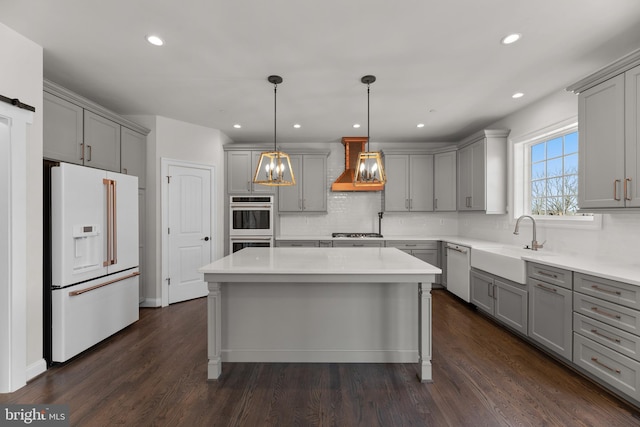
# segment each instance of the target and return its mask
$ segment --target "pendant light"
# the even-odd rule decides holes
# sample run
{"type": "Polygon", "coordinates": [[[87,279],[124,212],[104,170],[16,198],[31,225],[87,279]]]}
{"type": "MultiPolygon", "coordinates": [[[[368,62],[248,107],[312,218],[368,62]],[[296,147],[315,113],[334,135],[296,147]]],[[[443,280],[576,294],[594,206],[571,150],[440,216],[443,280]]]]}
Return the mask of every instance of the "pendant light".
{"type": "Polygon", "coordinates": [[[295,179],[291,164],[289,155],[283,152],[277,150],[276,127],[277,99],[277,85],[283,82],[282,77],[275,75],[268,76],[268,81],[274,85],[274,151],[262,152],[253,178],[253,183],[271,186],[291,186],[295,185],[295,179]]]}
{"type": "Polygon", "coordinates": [[[355,176],[353,186],[378,186],[386,182],[386,175],[384,169],[380,152],[373,152],[369,151],[369,144],[370,140],[369,129],[370,104],[369,100],[370,96],[370,84],[376,81],[376,77],[372,75],[366,75],[361,78],[361,82],[367,85],[367,151],[359,154],[358,160],[356,166],[355,176]]]}

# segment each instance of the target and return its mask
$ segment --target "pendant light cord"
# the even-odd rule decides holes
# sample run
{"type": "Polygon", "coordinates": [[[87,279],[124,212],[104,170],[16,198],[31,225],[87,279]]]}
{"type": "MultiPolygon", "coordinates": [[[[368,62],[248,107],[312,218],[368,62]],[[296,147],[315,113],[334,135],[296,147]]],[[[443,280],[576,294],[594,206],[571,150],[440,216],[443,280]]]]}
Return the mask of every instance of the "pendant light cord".
{"type": "Polygon", "coordinates": [[[278,83],[274,84],[274,151],[277,151],[276,139],[277,113],[277,84],[278,83]]]}
{"type": "Polygon", "coordinates": [[[367,152],[369,152],[370,130],[370,100],[369,102],[370,94],[370,85],[368,82],[367,87],[367,152]]]}

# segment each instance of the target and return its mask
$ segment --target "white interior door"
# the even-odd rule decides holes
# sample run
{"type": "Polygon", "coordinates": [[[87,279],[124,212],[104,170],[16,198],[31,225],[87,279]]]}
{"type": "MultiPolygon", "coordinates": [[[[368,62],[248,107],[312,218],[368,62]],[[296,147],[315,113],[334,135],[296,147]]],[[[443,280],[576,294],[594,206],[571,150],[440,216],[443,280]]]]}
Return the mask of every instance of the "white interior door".
{"type": "Polygon", "coordinates": [[[168,189],[167,194],[168,230],[168,300],[169,304],[205,296],[209,293],[202,273],[197,272],[199,268],[211,262],[212,244],[212,208],[211,203],[212,197],[212,169],[208,167],[187,166],[174,164],[168,166],[168,189]]]}

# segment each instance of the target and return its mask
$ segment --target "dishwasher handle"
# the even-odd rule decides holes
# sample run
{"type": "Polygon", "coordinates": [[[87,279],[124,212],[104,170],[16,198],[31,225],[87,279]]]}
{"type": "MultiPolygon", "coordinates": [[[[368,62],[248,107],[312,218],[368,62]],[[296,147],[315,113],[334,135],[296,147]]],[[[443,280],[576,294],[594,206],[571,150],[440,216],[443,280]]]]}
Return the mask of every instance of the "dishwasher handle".
{"type": "Polygon", "coordinates": [[[467,254],[467,250],[465,249],[461,249],[457,247],[453,246],[446,245],[446,249],[451,250],[453,250],[459,252],[463,254],[467,254]]]}

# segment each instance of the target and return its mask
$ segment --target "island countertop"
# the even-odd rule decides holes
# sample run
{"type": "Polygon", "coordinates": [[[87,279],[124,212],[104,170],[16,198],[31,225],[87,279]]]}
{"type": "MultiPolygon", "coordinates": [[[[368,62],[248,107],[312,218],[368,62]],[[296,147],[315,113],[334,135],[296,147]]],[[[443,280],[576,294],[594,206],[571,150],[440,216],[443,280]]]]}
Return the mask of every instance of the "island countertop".
{"type": "Polygon", "coordinates": [[[431,283],[442,270],[396,248],[304,248],[277,247],[273,248],[246,248],[200,268],[208,284],[208,378],[212,380],[221,377],[223,360],[230,362],[395,363],[418,363],[418,376],[421,381],[431,381],[431,283]]]}
{"type": "MultiPolygon", "coordinates": [[[[370,276],[360,281],[371,282],[371,275],[393,276],[398,275],[432,275],[441,273],[441,269],[426,263],[395,248],[312,248],[246,248],[198,269],[201,273],[218,275],[245,276],[249,280],[251,275],[260,274],[261,280],[270,275],[302,275],[308,280],[313,276],[320,276],[317,281],[325,282],[333,276],[339,280],[358,281],[360,276],[370,276]]],[[[386,277],[374,281],[387,281],[386,277]]],[[[227,281],[219,277],[219,281],[227,281]]]]}

